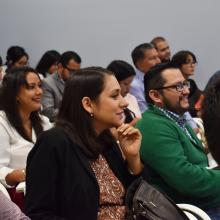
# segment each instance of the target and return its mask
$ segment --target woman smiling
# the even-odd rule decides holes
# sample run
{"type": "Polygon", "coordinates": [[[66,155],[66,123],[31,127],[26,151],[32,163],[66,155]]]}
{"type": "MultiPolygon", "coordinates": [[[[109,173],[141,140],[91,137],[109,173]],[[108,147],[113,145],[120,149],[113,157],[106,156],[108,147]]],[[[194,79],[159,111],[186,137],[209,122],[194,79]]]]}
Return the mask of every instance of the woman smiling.
{"type": "Polygon", "coordinates": [[[25,181],[25,175],[26,159],[28,154],[37,138],[42,131],[49,128],[50,124],[48,119],[39,115],[38,112],[41,106],[41,95],[42,97],[41,81],[35,70],[29,67],[23,67],[19,68],[15,68],[5,75],[0,92],[0,150],[0,180],[5,186],[13,189],[18,183],[25,181]]]}
{"type": "Polygon", "coordinates": [[[136,178],[142,171],[143,166],[140,159],[139,151],[141,140],[141,136],[139,131],[128,124],[124,124],[124,110],[127,106],[126,100],[122,97],[120,86],[113,73],[103,68],[92,67],[76,71],[66,83],[62,103],[59,112],[55,128],[45,132],[38,140],[28,157],[27,164],[26,212],[33,220],[42,219],[76,219],[81,220],[88,219],[92,220],[99,219],[115,219],[113,220],[125,219],[125,207],[124,200],[126,190],[132,180],[136,178]],[[112,136],[109,129],[113,127],[117,128],[121,151],[115,140],[112,136]],[[122,158],[121,150],[126,159],[126,161],[122,158]],[[133,175],[128,171],[132,171],[133,175]]]}

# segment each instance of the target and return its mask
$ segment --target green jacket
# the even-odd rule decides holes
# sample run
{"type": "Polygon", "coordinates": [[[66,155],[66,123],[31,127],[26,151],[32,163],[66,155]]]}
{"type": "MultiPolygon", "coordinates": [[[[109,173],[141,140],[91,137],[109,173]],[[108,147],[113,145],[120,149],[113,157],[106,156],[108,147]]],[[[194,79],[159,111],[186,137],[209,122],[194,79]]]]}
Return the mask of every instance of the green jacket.
{"type": "Polygon", "coordinates": [[[142,134],[141,157],[145,164],[149,165],[151,172],[149,182],[156,186],[161,190],[168,194],[176,203],[187,203],[196,205],[202,208],[207,208],[220,206],[220,170],[211,170],[207,169],[208,165],[208,161],[202,145],[191,128],[187,127],[188,130],[195,141],[193,142],[183,131],[177,124],[152,105],[150,105],[148,110],[144,112],[142,119],[138,122],[137,126],[140,130],[142,134]]]}

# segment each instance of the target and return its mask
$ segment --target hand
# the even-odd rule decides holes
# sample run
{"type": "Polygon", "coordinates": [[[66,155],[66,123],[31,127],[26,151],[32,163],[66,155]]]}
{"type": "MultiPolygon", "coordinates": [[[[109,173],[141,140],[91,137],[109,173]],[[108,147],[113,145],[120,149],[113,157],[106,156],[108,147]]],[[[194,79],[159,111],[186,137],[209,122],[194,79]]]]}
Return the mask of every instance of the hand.
{"type": "Polygon", "coordinates": [[[25,170],[23,169],[21,170],[14,170],[10,173],[7,175],[5,179],[7,184],[11,186],[13,186],[21,182],[25,181],[25,170]]]}
{"type": "Polygon", "coordinates": [[[141,134],[139,130],[135,128],[128,124],[122,124],[121,126],[117,128],[118,134],[118,138],[121,149],[126,159],[128,164],[128,168],[136,175],[140,173],[142,171],[143,167],[143,165],[140,159],[140,153],[139,153],[141,142],[141,134]]]}
{"type": "Polygon", "coordinates": [[[118,138],[120,145],[121,148],[127,160],[132,159],[139,157],[139,153],[141,142],[141,135],[139,130],[135,128],[128,124],[122,124],[121,126],[117,128],[118,134],[118,138]]]}

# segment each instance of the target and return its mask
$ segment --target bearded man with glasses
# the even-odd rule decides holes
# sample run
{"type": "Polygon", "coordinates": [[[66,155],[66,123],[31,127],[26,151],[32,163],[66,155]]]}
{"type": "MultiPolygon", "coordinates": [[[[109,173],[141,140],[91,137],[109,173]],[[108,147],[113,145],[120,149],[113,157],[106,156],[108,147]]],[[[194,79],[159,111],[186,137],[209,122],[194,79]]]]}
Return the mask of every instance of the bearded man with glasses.
{"type": "Polygon", "coordinates": [[[146,99],[149,104],[149,109],[145,111],[137,125],[142,134],[141,156],[144,163],[149,166],[150,171],[150,177],[149,182],[163,191],[177,203],[187,203],[195,205],[206,210],[211,208],[220,207],[220,170],[215,170],[207,169],[208,165],[208,161],[202,144],[191,127],[186,124],[186,120],[183,116],[188,109],[189,105],[188,99],[190,84],[183,76],[181,72],[178,68],[173,67],[170,63],[158,65],[150,70],[144,77],[144,82],[146,99]]]}

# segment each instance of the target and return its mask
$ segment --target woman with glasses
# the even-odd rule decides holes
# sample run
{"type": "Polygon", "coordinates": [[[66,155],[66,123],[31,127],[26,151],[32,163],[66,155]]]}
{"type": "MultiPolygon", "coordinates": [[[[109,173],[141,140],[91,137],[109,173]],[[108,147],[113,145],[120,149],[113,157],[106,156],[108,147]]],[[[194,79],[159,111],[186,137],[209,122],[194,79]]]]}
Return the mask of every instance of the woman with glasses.
{"type": "Polygon", "coordinates": [[[197,110],[195,109],[195,105],[202,93],[201,91],[196,84],[194,80],[189,78],[190,77],[193,75],[194,75],[196,64],[197,66],[197,61],[196,57],[191,51],[187,51],[183,50],[178,52],[173,56],[171,61],[173,66],[179,68],[181,71],[185,79],[189,81],[190,83],[190,87],[189,102],[190,106],[189,111],[192,117],[197,117],[197,110]]]}

